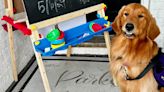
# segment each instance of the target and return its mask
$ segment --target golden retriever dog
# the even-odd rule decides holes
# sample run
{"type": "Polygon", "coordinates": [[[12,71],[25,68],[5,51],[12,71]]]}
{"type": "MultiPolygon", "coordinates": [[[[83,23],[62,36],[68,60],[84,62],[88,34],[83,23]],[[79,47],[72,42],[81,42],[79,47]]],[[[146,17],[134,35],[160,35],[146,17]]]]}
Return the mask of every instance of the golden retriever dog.
{"type": "Polygon", "coordinates": [[[121,92],[158,92],[158,85],[153,75],[153,70],[151,69],[145,76],[140,79],[136,80],[128,80],[126,79],[131,78],[132,79],[137,77],[145,68],[149,63],[154,56],[157,55],[158,51],[158,47],[154,40],[159,34],[160,32],[158,27],[156,24],[155,20],[148,10],[143,6],[139,4],[135,3],[133,3],[122,7],[114,21],[112,25],[113,29],[114,30],[116,34],[113,38],[112,40],[111,51],[111,55],[110,70],[113,78],[114,84],[118,85],[118,88],[119,86],[121,92]]]}

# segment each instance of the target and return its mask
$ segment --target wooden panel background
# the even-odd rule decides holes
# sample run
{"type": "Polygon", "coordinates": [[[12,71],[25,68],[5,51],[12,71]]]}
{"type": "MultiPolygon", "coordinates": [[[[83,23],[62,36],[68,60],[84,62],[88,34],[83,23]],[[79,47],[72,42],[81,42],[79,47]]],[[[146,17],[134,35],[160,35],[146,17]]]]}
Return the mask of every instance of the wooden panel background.
{"type": "MultiPolygon", "coordinates": [[[[22,0],[14,0],[14,5],[17,11],[17,13],[23,12],[24,10],[22,0]]],[[[7,7],[7,0],[4,0],[5,6],[6,9],[7,7]]]]}

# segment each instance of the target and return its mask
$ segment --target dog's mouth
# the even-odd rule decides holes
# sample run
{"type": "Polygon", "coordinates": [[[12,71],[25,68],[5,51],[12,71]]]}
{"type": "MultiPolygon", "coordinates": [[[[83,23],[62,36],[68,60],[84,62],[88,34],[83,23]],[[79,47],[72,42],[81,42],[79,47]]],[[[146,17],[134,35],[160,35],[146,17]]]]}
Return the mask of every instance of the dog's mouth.
{"type": "Polygon", "coordinates": [[[127,38],[131,39],[135,37],[135,34],[134,33],[124,32],[124,34],[127,38]]]}

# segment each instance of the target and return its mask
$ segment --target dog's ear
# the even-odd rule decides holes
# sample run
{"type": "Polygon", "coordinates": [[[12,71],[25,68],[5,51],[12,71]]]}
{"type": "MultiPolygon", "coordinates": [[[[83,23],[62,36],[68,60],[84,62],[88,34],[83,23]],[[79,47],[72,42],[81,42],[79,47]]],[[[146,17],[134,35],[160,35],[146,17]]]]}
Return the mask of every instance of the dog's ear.
{"type": "Polygon", "coordinates": [[[152,17],[152,14],[150,20],[148,27],[147,32],[148,37],[152,40],[154,40],[160,33],[159,27],[158,27],[156,23],[155,18],[152,17]]]}
{"type": "Polygon", "coordinates": [[[123,11],[126,6],[123,6],[118,13],[118,14],[115,19],[113,23],[112,22],[112,27],[114,31],[116,34],[117,35],[119,35],[121,32],[121,26],[122,28],[121,21],[121,17],[123,17],[122,14],[123,16],[123,11]]]}

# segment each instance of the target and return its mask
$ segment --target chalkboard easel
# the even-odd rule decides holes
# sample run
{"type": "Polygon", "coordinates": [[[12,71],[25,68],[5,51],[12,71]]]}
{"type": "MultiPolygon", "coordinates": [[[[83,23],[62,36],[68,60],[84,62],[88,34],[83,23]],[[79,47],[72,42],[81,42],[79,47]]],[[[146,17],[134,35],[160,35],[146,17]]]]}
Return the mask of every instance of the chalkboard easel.
{"type": "MultiPolygon", "coordinates": [[[[32,31],[31,39],[32,43],[38,40],[39,40],[38,33],[38,31],[37,30],[44,27],[55,24],[60,23],[60,22],[68,20],[82,15],[97,11],[97,13],[101,15],[101,17],[105,17],[104,7],[103,9],[102,4],[97,4],[99,5],[96,5],[86,8],[80,10],[65,14],[65,15],[58,16],[47,20],[42,21],[37,23],[31,24],[27,21],[28,28],[30,28],[34,31],[32,31]]],[[[41,54],[35,51],[35,49],[34,49],[37,61],[39,68],[42,78],[43,82],[46,92],[51,92],[51,90],[47,76],[44,65],[43,63],[41,54]]],[[[104,32],[104,36],[106,44],[108,51],[109,61],[110,59],[110,41],[109,34],[108,32],[104,32]]],[[[67,56],[70,56],[71,52],[71,46],[69,46],[67,54],[67,56]]]]}
{"type": "MultiPolygon", "coordinates": [[[[66,11],[61,13],[62,14],[50,16],[46,18],[43,18],[39,15],[36,14],[36,16],[41,17],[39,20],[35,21],[31,21],[30,18],[32,17],[28,16],[29,13],[26,6],[27,0],[24,0],[24,5],[27,15],[28,19],[26,20],[26,24],[28,28],[32,30],[32,35],[30,36],[32,44],[36,41],[39,40],[39,35],[38,30],[45,27],[52,25],[57,24],[64,21],[80,16],[91,13],[97,11],[98,15],[99,13],[101,17],[105,17],[105,14],[103,4],[99,2],[94,2],[95,0],[92,1],[95,3],[91,3],[85,6],[85,5],[81,7],[77,8],[76,8],[73,10],[66,11]]],[[[33,44],[33,47],[37,62],[40,72],[43,81],[44,87],[46,92],[51,92],[50,83],[49,85],[49,80],[48,80],[45,68],[42,58],[41,54],[37,52],[36,51],[33,44]]],[[[9,32],[10,36],[9,34],[11,45],[10,43],[11,49],[11,56],[13,57],[13,61],[15,61],[14,57],[13,45],[13,41],[12,26],[10,25],[8,25],[9,32]]],[[[106,32],[104,32],[104,36],[108,52],[109,62],[110,60],[110,41],[109,34],[106,30],[106,32]]],[[[14,73],[14,77],[16,81],[17,79],[16,65],[15,62],[13,62],[13,66],[15,67],[13,69],[14,73]]],[[[12,9],[13,7],[11,6],[8,12],[8,15],[13,16],[12,9]]],[[[71,46],[69,46],[67,56],[70,56],[71,52],[71,46]]],[[[81,1],[85,1],[85,3],[91,1],[89,0],[78,0],[81,1]]],[[[12,0],[8,0],[9,4],[12,4],[12,0]]],[[[38,1],[45,1],[43,0],[35,0],[38,1]]],[[[58,0],[61,1],[66,1],[64,0],[58,0]]],[[[96,0],[98,1],[100,1],[100,0],[96,0]]],[[[72,0],[74,1],[76,0],[72,0]]],[[[32,2],[31,4],[33,4],[32,2]]]]}

